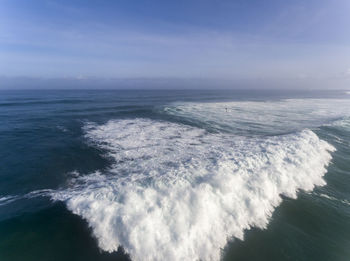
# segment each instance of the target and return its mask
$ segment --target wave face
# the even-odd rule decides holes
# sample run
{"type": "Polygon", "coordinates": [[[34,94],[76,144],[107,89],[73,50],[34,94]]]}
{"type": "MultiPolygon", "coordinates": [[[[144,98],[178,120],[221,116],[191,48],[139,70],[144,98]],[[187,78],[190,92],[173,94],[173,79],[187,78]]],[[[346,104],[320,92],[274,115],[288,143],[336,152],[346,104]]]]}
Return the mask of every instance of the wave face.
{"type": "Polygon", "coordinates": [[[86,129],[86,136],[90,142],[104,151],[116,162],[107,170],[71,178],[72,187],[64,190],[52,192],[52,199],[65,201],[69,210],[85,219],[91,227],[101,249],[109,252],[116,251],[121,245],[134,260],[219,260],[223,249],[229,240],[236,237],[242,239],[246,230],[252,227],[266,228],[275,207],[281,203],[281,195],[294,198],[299,190],[311,191],[315,186],[321,186],[326,183],[322,178],[331,159],[330,153],[335,148],[321,140],[310,130],[305,130],[292,134],[263,138],[247,138],[229,134],[212,134],[200,128],[174,123],[143,119],[133,120],[112,120],[103,125],[87,124],[86,129]]]}

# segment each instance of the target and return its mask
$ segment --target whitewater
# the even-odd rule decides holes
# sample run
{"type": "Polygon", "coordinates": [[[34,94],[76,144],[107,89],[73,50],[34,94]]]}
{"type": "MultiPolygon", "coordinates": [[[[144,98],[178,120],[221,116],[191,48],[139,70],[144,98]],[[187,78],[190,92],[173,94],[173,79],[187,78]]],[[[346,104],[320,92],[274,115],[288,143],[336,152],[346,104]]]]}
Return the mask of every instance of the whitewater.
{"type": "MultiPolygon", "coordinates": [[[[117,251],[121,245],[133,260],[219,260],[223,249],[227,243],[235,238],[243,239],[245,231],[253,227],[266,228],[275,208],[281,203],[283,197],[296,198],[299,190],[310,191],[316,186],[326,185],[323,177],[331,160],[331,153],[335,150],[333,146],[322,140],[310,129],[294,130],[306,121],[305,116],[290,127],[293,133],[270,136],[247,137],[225,132],[211,132],[202,128],[166,121],[137,118],[135,119],[111,120],[104,124],[86,123],[84,129],[87,142],[105,151],[105,156],[113,159],[113,165],[106,170],[84,175],[75,174],[71,181],[72,185],[69,189],[53,192],[52,199],[66,202],[68,209],[85,219],[88,223],[101,249],[110,252],[117,251]]],[[[224,108],[234,109],[239,105],[241,110],[259,110],[263,106],[278,112],[278,108],[284,108],[294,101],[289,100],[284,102],[270,103],[239,103],[175,104],[175,111],[179,117],[195,118],[209,120],[214,127],[226,126],[233,122],[225,112],[224,108]]],[[[324,119],[324,102],[320,101],[311,115],[313,121],[309,125],[324,119]]],[[[254,111],[249,114],[243,112],[237,120],[243,121],[248,128],[247,119],[252,122],[254,111]]],[[[310,104],[305,107],[296,106],[301,117],[300,110],[310,110],[310,104]]],[[[165,113],[174,113],[174,106],[164,108],[165,113]]],[[[335,118],[339,116],[339,111],[327,115],[335,118]]],[[[281,131],[285,131],[285,124],[280,121],[281,131]]],[[[277,121],[271,112],[269,121],[277,121]]],[[[262,124],[262,118],[254,120],[256,124],[262,124]]]]}

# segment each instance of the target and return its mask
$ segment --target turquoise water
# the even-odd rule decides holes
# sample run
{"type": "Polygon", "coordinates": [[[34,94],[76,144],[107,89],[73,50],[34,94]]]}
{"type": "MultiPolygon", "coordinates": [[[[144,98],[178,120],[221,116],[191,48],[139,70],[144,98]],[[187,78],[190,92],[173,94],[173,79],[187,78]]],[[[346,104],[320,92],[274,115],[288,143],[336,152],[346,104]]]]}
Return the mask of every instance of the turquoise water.
{"type": "Polygon", "coordinates": [[[0,260],[170,260],[350,260],[350,95],[340,91],[279,92],[273,91],[79,91],[0,91],[0,260]]]}

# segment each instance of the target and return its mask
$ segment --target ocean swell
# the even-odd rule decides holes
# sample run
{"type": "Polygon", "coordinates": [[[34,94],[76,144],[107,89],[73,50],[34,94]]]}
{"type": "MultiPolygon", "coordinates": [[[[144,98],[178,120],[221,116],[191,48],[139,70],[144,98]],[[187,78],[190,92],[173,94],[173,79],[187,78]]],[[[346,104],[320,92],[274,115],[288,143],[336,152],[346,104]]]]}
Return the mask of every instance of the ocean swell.
{"type": "Polygon", "coordinates": [[[310,130],[305,130],[292,134],[261,138],[246,138],[231,134],[213,134],[199,128],[174,123],[143,119],[113,120],[101,125],[88,124],[85,129],[87,138],[93,145],[105,150],[108,156],[113,158],[115,163],[108,170],[75,177],[69,188],[53,192],[51,196],[55,200],[65,201],[69,210],[85,219],[91,228],[102,250],[112,252],[122,246],[133,260],[219,260],[222,250],[231,238],[243,238],[244,231],[252,227],[266,228],[274,210],[281,202],[281,195],[294,198],[299,190],[311,191],[315,186],[321,186],[326,183],[322,178],[331,159],[332,146],[321,140],[310,130]]]}

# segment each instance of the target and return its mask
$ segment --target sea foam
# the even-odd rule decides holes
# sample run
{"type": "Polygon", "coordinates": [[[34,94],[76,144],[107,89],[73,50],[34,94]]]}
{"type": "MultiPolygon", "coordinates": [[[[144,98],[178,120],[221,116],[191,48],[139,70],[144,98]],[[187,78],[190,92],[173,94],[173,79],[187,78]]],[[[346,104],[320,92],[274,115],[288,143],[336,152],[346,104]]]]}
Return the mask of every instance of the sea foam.
{"type": "Polygon", "coordinates": [[[202,125],[209,129],[234,133],[242,135],[272,135],[288,133],[298,131],[307,128],[316,128],[342,118],[350,116],[350,100],[346,99],[285,99],[287,100],[267,101],[248,101],[214,102],[202,103],[192,102],[174,103],[166,106],[159,111],[175,117],[177,117],[190,123],[202,125]]]}
{"type": "Polygon", "coordinates": [[[282,202],[281,195],[296,198],[298,190],[310,191],[316,186],[321,186],[326,183],[322,178],[331,159],[332,146],[321,140],[310,130],[305,130],[292,134],[261,138],[246,138],[231,134],[209,133],[203,129],[175,123],[143,119],[112,120],[102,125],[88,124],[85,129],[87,139],[94,145],[106,151],[106,156],[111,157],[115,162],[108,170],[75,177],[71,187],[50,193],[53,199],[65,201],[69,210],[85,219],[91,228],[100,248],[105,251],[112,252],[122,246],[133,260],[219,260],[223,249],[229,240],[244,237],[244,231],[252,227],[266,228],[274,209],[282,202]]]}

